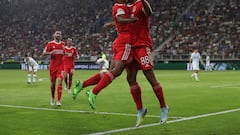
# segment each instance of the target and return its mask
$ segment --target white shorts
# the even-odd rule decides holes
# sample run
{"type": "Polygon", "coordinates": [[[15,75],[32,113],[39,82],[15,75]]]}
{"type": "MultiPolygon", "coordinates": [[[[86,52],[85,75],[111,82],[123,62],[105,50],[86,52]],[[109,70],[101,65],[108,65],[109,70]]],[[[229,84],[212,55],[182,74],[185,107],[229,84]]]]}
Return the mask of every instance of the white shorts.
{"type": "Polygon", "coordinates": [[[192,70],[199,70],[199,64],[192,64],[192,70]]]}
{"type": "Polygon", "coordinates": [[[27,71],[32,72],[37,72],[38,68],[38,66],[34,66],[33,68],[30,66],[28,66],[28,68],[29,70],[27,71]]]}

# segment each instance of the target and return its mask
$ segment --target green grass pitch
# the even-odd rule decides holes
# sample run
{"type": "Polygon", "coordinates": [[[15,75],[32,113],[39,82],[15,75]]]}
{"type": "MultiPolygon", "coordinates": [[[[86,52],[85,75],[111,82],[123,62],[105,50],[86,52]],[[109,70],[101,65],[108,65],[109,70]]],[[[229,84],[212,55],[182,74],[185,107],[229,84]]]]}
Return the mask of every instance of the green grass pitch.
{"type": "MultiPolygon", "coordinates": [[[[136,120],[136,112],[134,103],[130,94],[125,72],[110,85],[101,92],[97,97],[97,104],[95,112],[90,109],[85,92],[93,87],[86,88],[74,101],[69,93],[63,89],[62,106],[59,108],[55,106],[50,106],[50,84],[48,71],[38,71],[37,78],[41,80],[34,84],[29,85],[26,83],[27,77],[26,71],[16,70],[0,70],[0,135],[69,135],[92,134],[104,134],[108,133],[112,134],[129,135],[240,135],[240,86],[239,71],[218,71],[208,72],[200,71],[199,76],[200,82],[196,82],[190,76],[192,71],[160,70],[155,71],[156,76],[163,87],[166,101],[170,108],[168,123],[163,125],[158,125],[160,111],[158,102],[149,84],[146,80],[141,70],[138,75],[138,80],[142,90],[142,97],[144,106],[148,108],[149,112],[145,118],[143,124],[140,128],[134,128],[136,120]],[[229,111],[222,114],[217,112],[229,111]],[[206,117],[202,117],[205,113],[206,117]]],[[[97,70],[75,70],[74,80],[78,79],[83,80],[98,72],[97,70]]]]}

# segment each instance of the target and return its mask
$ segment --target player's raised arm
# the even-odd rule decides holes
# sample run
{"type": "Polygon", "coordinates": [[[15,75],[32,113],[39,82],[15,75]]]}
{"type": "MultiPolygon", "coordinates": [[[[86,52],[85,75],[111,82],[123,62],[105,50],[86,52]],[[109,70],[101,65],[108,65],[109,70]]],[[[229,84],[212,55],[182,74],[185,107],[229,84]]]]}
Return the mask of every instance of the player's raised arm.
{"type": "Polygon", "coordinates": [[[153,11],[150,4],[147,0],[141,0],[143,7],[143,9],[142,9],[145,14],[149,16],[153,14],[153,11]]]}

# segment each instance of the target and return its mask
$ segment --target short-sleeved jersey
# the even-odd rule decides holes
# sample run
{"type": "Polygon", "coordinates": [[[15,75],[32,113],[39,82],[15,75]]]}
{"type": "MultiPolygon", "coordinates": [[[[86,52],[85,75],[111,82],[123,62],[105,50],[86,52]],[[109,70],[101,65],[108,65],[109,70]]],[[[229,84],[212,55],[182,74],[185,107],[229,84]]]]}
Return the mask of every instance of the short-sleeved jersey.
{"type": "Polygon", "coordinates": [[[78,53],[76,48],[74,47],[72,47],[68,48],[70,47],[65,47],[64,50],[64,55],[63,59],[64,63],[64,67],[74,68],[74,59],[77,55],[78,57],[78,53]]]}
{"type": "Polygon", "coordinates": [[[53,54],[51,54],[50,59],[50,72],[54,72],[56,71],[63,70],[63,63],[64,47],[65,43],[63,41],[59,42],[60,43],[53,41],[49,41],[51,42],[48,42],[44,50],[44,52],[52,52],[53,50],[53,54]]]}
{"type": "Polygon", "coordinates": [[[115,40],[114,42],[123,43],[130,43],[131,40],[129,26],[130,28],[130,24],[123,24],[118,22],[117,17],[119,15],[124,15],[125,18],[128,18],[129,16],[128,9],[126,5],[125,4],[121,4],[115,3],[112,9],[112,16],[114,20],[118,34],[118,36],[115,40]]]}
{"type": "Polygon", "coordinates": [[[25,63],[29,66],[34,67],[38,67],[38,63],[32,58],[30,56],[27,61],[27,59],[24,59],[25,63]]]}
{"type": "Polygon", "coordinates": [[[198,52],[194,52],[192,53],[190,58],[191,58],[193,66],[195,63],[195,65],[199,65],[199,64],[201,57],[199,53],[198,52]]]}
{"type": "Polygon", "coordinates": [[[132,23],[130,27],[132,40],[132,46],[145,46],[152,47],[153,44],[151,39],[149,31],[150,23],[150,16],[147,16],[143,11],[143,6],[141,0],[137,0],[136,2],[130,5],[128,5],[128,7],[130,11],[130,16],[133,17],[137,17],[138,19],[138,21],[134,23],[132,23]]]}

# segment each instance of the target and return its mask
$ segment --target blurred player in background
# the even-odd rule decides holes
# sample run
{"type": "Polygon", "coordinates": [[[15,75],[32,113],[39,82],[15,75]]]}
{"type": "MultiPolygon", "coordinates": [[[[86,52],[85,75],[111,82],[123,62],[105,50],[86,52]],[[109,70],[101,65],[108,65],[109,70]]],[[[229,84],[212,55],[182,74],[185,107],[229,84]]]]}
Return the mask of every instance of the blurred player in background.
{"type": "Polygon", "coordinates": [[[210,61],[210,57],[208,53],[206,55],[206,60],[205,71],[212,71],[211,62],[210,61]]]}
{"type": "Polygon", "coordinates": [[[152,40],[149,33],[150,21],[150,16],[153,12],[149,2],[146,0],[130,0],[131,5],[129,5],[129,8],[131,17],[137,17],[139,20],[135,23],[131,24],[131,29],[132,47],[133,61],[129,64],[127,66],[127,79],[130,87],[130,91],[136,105],[137,111],[137,116],[136,127],[140,126],[143,121],[143,119],[147,112],[147,109],[143,106],[141,94],[141,89],[136,79],[138,70],[141,69],[143,72],[148,81],[151,85],[154,92],[160,104],[160,124],[164,124],[167,120],[168,114],[168,107],[165,102],[162,86],[161,85],[156,78],[153,69],[154,66],[153,61],[152,54],[151,54],[153,46],[152,40]]]}
{"type": "Polygon", "coordinates": [[[27,55],[25,55],[24,61],[26,65],[28,73],[27,78],[27,83],[30,84],[31,84],[31,79],[32,77],[32,82],[35,83],[36,81],[36,76],[37,76],[36,74],[39,66],[37,62],[31,57],[30,57],[27,55]]]}
{"type": "Polygon", "coordinates": [[[109,61],[107,59],[105,54],[102,54],[101,58],[97,59],[96,64],[99,64],[100,66],[100,73],[104,73],[108,71],[109,65],[109,61]]]}
{"type": "Polygon", "coordinates": [[[138,19],[135,17],[129,18],[128,10],[125,4],[126,0],[117,0],[113,1],[115,2],[112,8],[112,16],[114,20],[118,34],[117,38],[115,39],[112,47],[113,53],[114,54],[111,62],[110,71],[106,72],[105,74],[99,73],[93,76],[86,80],[82,83],[79,80],[73,91],[73,98],[75,99],[79,92],[84,88],[91,85],[96,85],[93,89],[88,91],[87,94],[89,103],[91,107],[91,108],[95,110],[96,104],[96,97],[102,89],[109,85],[113,80],[121,74],[125,67],[127,61],[129,57],[131,49],[131,45],[130,44],[131,40],[129,28],[129,24],[132,23],[136,22],[138,19]]]}
{"type": "Polygon", "coordinates": [[[189,63],[191,66],[193,71],[193,75],[192,73],[191,77],[194,77],[196,81],[199,81],[198,74],[199,70],[200,70],[199,66],[199,62],[201,62],[202,65],[203,63],[200,53],[199,54],[198,49],[194,49],[194,52],[192,53],[190,57],[189,63]]]}
{"type": "Polygon", "coordinates": [[[67,93],[71,93],[72,79],[74,72],[74,59],[79,59],[79,56],[76,48],[72,46],[73,42],[71,38],[68,38],[66,42],[66,47],[64,49],[64,55],[63,59],[64,67],[64,79],[66,86],[66,90],[69,92],[67,93]]]}
{"type": "Polygon", "coordinates": [[[41,56],[41,57],[45,55],[50,55],[50,66],[49,66],[51,85],[51,96],[50,105],[54,105],[55,103],[55,98],[56,80],[57,82],[57,96],[58,94],[57,101],[57,106],[61,106],[61,102],[62,90],[62,81],[64,77],[64,67],[63,63],[64,49],[65,44],[62,40],[61,42],[62,36],[62,35],[61,31],[57,31],[53,34],[54,40],[49,42],[48,42],[41,56]]]}

